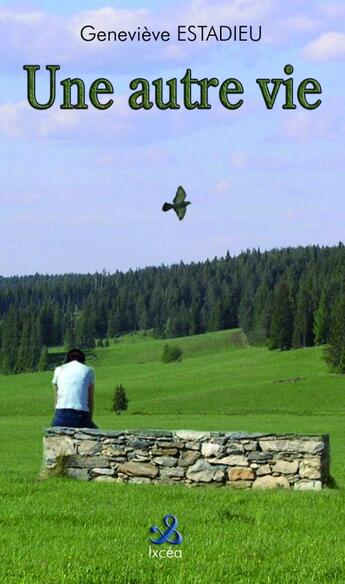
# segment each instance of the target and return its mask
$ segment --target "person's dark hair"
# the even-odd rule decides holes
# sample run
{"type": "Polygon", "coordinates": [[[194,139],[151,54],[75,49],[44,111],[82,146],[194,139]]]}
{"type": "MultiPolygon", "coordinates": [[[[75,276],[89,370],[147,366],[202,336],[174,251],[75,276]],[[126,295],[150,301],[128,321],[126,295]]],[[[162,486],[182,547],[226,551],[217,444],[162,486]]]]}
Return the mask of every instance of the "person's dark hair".
{"type": "Polygon", "coordinates": [[[73,348],[66,354],[65,359],[65,363],[68,363],[75,360],[81,363],[85,363],[86,357],[84,353],[79,349],[77,348],[73,348]]]}

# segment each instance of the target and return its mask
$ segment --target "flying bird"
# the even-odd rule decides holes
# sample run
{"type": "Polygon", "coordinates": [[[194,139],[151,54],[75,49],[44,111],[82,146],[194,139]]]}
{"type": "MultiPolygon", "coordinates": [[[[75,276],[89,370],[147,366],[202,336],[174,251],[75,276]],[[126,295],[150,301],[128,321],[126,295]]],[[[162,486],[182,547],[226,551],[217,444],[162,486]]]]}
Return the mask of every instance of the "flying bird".
{"type": "Polygon", "coordinates": [[[170,203],[164,203],[161,211],[166,212],[173,209],[177,215],[180,221],[184,218],[187,210],[187,206],[191,204],[191,202],[186,200],[186,193],[182,186],[179,186],[176,194],[172,204],[170,203]]]}

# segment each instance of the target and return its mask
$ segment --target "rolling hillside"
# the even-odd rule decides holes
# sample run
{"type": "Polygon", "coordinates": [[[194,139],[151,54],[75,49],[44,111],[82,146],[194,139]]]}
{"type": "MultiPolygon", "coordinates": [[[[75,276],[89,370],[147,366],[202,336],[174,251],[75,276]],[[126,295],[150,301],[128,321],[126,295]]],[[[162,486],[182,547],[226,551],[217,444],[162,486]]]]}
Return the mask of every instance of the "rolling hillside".
{"type": "MultiPolygon", "coordinates": [[[[321,493],[247,492],[229,489],[189,489],[183,486],[117,485],[79,482],[63,478],[38,481],[42,452],[42,428],[50,423],[53,407],[52,372],[0,376],[0,580],[6,584],[174,584],[213,584],[217,582],[300,584],[342,584],[345,580],[344,545],[344,434],[345,410],[344,377],[329,374],[321,358],[321,350],[316,348],[284,352],[247,347],[239,330],[234,330],[172,340],[184,350],[182,363],[162,364],[161,357],[164,343],[139,334],[127,336],[108,348],[97,350],[90,362],[97,370],[96,421],[101,428],[179,428],[276,432],[330,433],[332,458],[331,471],[339,488],[325,490],[321,493]],[[183,536],[183,560],[162,562],[148,558],[149,527],[160,522],[166,513],[175,513],[183,536]],[[110,411],[113,389],[120,382],[126,387],[130,402],[129,412],[118,416],[110,411]]],[[[57,350],[50,355],[55,364],[62,361],[63,354],[57,350]]]]}
{"type": "MultiPolygon", "coordinates": [[[[98,349],[88,362],[96,368],[97,377],[95,418],[110,413],[113,391],[117,384],[123,383],[130,400],[128,414],[154,415],[213,415],[274,414],[321,415],[345,413],[345,401],[344,380],[342,376],[330,374],[323,361],[321,347],[285,352],[269,351],[265,348],[254,348],[247,345],[239,329],[183,338],[169,341],[171,345],[178,344],[183,350],[183,362],[162,364],[161,355],[165,342],[140,334],[134,334],[124,337],[108,348],[98,349]]],[[[1,401],[3,405],[0,415],[50,415],[52,407],[51,371],[43,373],[23,374],[12,376],[0,376],[1,401]]],[[[62,362],[63,353],[54,355],[55,363],[62,362]]]]}

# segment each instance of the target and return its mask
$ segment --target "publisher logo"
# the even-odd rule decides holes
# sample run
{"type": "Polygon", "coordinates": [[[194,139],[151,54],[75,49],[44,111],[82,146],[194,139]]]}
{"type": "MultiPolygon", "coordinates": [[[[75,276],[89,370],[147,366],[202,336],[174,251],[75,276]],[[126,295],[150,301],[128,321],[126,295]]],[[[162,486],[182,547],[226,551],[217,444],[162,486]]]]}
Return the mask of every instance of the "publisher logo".
{"type": "Polygon", "coordinates": [[[153,533],[158,533],[161,535],[156,539],[149,538],[152,544],[160,545],[164,543],[168,543],[172,545],[177,545],[182,543],[183,539],[182,535],[177,531],[178,521],[176,517],[172,514],[164,515],[164,523],[167,529],[163,532],[156,526],[152,526],[149,530],[153,533]]]}
{"type": "MultiPolygon", "coordinates": [[[[149,541],[156,546],[158,545],[169,544],[172,546],[180,545],[183,541],[183,537],[177,529],[178,525],[178,519],[172,514],[165,515],[163,521],[166,528],[161,530],[158,526],[155,525],[150,528],[151,533],[159,534],[157,538],[149,538],[149,541]]],[[[156,558],[182,558],[182,551],[178,549],[170,547],[161,549],[149,547],[149,557],[156,558]]]]}

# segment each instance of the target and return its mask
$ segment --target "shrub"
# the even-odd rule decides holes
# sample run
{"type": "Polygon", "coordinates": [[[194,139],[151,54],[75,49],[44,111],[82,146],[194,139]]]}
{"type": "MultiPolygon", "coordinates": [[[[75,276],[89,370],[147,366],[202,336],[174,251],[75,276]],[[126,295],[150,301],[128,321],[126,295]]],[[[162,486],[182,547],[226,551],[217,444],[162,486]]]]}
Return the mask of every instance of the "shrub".
{"type": "Polygon", "coordinates": [[[66,463],[67,455],[63,452],[56,456],[55,464],[52,466],[42,468],[38,476],[38,480],[44,480],[48,478],[55,477],[61,477],[65,476],[66,468],[66,463]]]}
{"type": "Polygon", "coordinates": [[[183,353],[181,348],[177,346],[171,346],[167,344],[163,347],[162,360],[165,363],[169,363],[179,361],[183,360],[182,359],[182,355],[183,353]]]}
{"type": "Polygon", "coordinates": [[[128,406],[128,399],[127,397],[125,388],[121,384],[116,387],[114,394],[112,407],[112,411],[117,412],[115,413],[120,414],[122,410],[123,411],[127,410],[128,406]]]}

